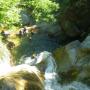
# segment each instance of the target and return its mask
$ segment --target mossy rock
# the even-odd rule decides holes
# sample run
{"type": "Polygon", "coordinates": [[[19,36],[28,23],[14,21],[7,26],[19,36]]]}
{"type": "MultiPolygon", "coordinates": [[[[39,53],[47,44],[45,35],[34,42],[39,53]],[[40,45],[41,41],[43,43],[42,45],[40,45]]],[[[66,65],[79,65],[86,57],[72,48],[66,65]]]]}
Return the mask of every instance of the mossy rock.
{"type": "Polygon", "coordinates": [[[67,71],[69,68],[71,63],[70,58],[66,50],[65,51],[65,47],[60,48],[56,49],[54,53],[53,54],[54,57],[58,66],[59,67],[57,71],[62,71],[60,72],[67,71]]]}

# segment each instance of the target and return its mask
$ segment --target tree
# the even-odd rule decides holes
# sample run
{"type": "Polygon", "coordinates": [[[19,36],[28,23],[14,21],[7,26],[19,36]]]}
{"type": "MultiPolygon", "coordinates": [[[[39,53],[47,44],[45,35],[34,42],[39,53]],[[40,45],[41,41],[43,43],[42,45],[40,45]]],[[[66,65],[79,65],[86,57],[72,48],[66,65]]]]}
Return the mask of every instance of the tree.
{"type": "Polygon", "coordinates": [[[36,21],[37,22],[44,21],[48,22],[51,21],[55,21],[56,19],[55,18],[55,14],[59,8],[59,4],[51,0],[24,0],[26,1],[22,0],[21,5],[22,3],[23,7],[25,7],[36,21]]]}
{"type": "Polygon", "coordinates": [[[3,25],[8,27],[14,24],[19,23],[20,15],[19,14],[19,10],[17,6],[17,5],[19,1],[20,0],[0,0],[0,25],[2,26],[3,25]]]}
{"type": "Polygon", "coordinates": [[[54,21],[53,22],[57,19],[55,19],[55,14],[59,8],[59,4],[54,1],[50,0],[0,0],[0,26],[12,27],[10,26],[15,25],[20,25],[22,22],[21,17],[20,13],[21,15],[21,11],[26,10],[24,11],[29,13],[27,14],[29,14],[33,17],[36,22],[40,22],[45,21],[47,22],[52,21],[50,22],[54,21]]]}

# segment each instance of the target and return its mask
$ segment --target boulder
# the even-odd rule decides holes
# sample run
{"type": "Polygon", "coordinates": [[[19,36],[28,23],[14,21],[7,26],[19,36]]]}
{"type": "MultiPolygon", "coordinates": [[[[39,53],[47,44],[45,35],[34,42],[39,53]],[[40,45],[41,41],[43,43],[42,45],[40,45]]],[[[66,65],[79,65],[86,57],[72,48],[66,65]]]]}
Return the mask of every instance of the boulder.
{"type": "Polygon", "coordinates": [[[76,41],[72,42],[65,46],[57,49],[56,50],[53,55],[54,55],[56,61],[59,67],[58,71],[63,72],[65,72],[71,68],[71,66],[75,64],[77,59],[77,56],[76,58],[78,49],[80,47],[80,43],[77,39],[76,41]]]}
{"type": "Polygon", "coordinates": [[[90,36],[87,36],[86,38],[81,44],[83,48],[90,48],[90,36]]]}
{"type": "Polygon", "coordinates": [[[62,77],[63,79],[67,79],[69,81],[68,79],[70,78],[70,81],[72,77],[77,80],[82,81],[90,85],[89,82],[90,84],[90,44],[89,46],[90,42],[90,36],[87,36],[85,40],[82,42],[81,43],[77,40],[70,43],[65,46],[61,47],[62,48],[57,48],[53,54],[54,57],[58,66],[58,69],[57,70],[61,78],[62,77]]]}
{"type": "Polygon", "coordinates": [[[61,11],[59,17],[59,23],[61,27],[62,31],[66,32],[64,33],[69,37],[73,37],[71,38],[75,37],[73,38],[80,36],[82,33],[83,35],[83,32],[87,33],[90,26],[90,19],[89,21],[90,15],[90,9],[89,11],[90,5],[89,6],[90,2],[89,0],[88,1],[86,0],[73,0],[75,1],[70,0],[68,1],[62,1],[65,3],[62,3],[62,6],[61,11]]]}
{"type": "Polygon", "coordinates": [[[80,35],[81,32],[80,31],[78,27],[72,22],[68,20],[64,21],[66,22],[63,21],[62,27],[63,25],[63,30],[67,36],[71,37],[75,37],[80,35]]]}
{"type": "Polygon", "coordinates": [[[26,11],[22,11],[20,12],[21,16],[21,21],[23,25],[28,25],[33,24],[34,20],[33,19],[30,15],[30,13],[29,15],[26,11]]]}
{"type": "Polygon", "coordinates": [[[59,33],[61,33],[61,27],[56,23],[47,23],[43,22],[36,25],[40,28],[39,29],[40,33],[45,33],[55,36],[59,33]]]}

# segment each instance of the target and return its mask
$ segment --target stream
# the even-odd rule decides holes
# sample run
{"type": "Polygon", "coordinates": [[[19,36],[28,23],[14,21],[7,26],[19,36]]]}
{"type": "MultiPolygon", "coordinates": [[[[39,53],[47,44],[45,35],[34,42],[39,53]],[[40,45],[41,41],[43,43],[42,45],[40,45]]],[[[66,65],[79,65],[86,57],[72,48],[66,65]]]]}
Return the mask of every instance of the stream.
{"type": "MultiPolygon", "coordinates": [[[[57,66],[55,61],[54,58],[53,58],[51,53],[46,51],[45,51],[43,52],[42,52],[38,55],[34,58],[36,59],[31,59],[31,57],[28,57],[27,59],[27,57],[23,60],[25,60],[24,63],[29,65],[32,66],[36,66],[39,70],[41,70],[39,69],[44,67],[44,73],[45,81],[44,79],[45,86],[45,90],[90,90],[90,88],[84,84],[80,82],[76,81],[73,81],[72,83],[64,85],[62,85],[59,83],[58,82],[59,76],[58,78],[57,70],[57,66]],[[43,65],[44,62],[45,68],[43,65]],[[40,68],[39,66],[40,64],[40,68]]],[[[43,71],[42,69],[41,71],[43,71]]]]}
{"type": "MultiPolygon", "coordinates": [[[[58,82],[58,78],[59,80],[60,78],[57,73],[58,66],[57,68],[57,66],[54,58],[53,57],[51,52],[45,51],[42,49],[41,52],[39,50],[38,54],[35,55],[34,58],[26,56],[26,57],[20,59],[20,64],[18,65],[22,65],[25,64],[23,65],[35,66],[40,72],[44,73],[45,80],[44,81],[44,89],[47,90],[90,90],[90,87],[82,83],[83,82],[74,81],[68,84],[63,84],[63,85],[58,82]]],[[[5,46],[4,48],[4,46],[1,41],[0,47],[0,51],[2,54],[2,56],[0,62],[0,68],[5,68],[4,69],[3,71],[3,69],[2,69],[0,74],[2,73],[6,73],[4,71],[6,69],[7,69],[7,73],[11,68],[10,63],[10,59],[11,57],[9,52],[5,46]]],[[[18,66],[17,64],[16,66],[18,66]]],[[[34,40],[33,41],[34,43],[34,40]]]]}

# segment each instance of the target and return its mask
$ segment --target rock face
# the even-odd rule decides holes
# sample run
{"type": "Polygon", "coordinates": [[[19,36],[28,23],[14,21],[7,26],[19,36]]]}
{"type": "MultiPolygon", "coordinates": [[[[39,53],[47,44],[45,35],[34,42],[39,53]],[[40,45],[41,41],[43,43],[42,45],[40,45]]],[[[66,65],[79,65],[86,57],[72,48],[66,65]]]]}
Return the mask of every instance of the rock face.
{"type": "Polygon", "coordinates": [[[59,33],[61,33],[61,29],[59,25],[56,23],[49,23],[51,24],[47,23],[44,22],[36,25],[39,27],[39,33],[43,33],[44,34],[45,33],[49,35],[51,38],[51,36],[54,37],[59,33]]]}
{"type": "Polygon", "coordinates": [[[66,35],[65,37],[64,32],[62,32],[60,25],[57,23],[46,23],[44,22],[36,25],[39,27],[39,33],[42,34],[47,34],[50,39],[55,39],[59,42],[63,41],[64,39],[65,41],[66,35]]]}
{"type": "Polygon", "coordinates": [[[59,18],[60,16],[59,22],[60,20],[60,24],[62,31],[66,32],[64,33],[69,37],[73,37],[71,38],[76,37],[77,37],[83,34],[83,33],[88,31],[90,26],[90,20],[87,18],[90,18],[90,9],[89,11],[90,5],[90,1],[88,0],[73,0],[75,1],[69,0],[67,1],[65,0],[62,1],[66,2],[66,4],[64,3],[63,7],[64,5],[63,10],[61,7],[61,12],[59,18]]]}
{"type": "Polygon", "coordinates": [[[65,46],[61,48],[56,49],[56,50],[53,55],[54,55],[54,57],[58,66],[58,69],[57,70],[60,76],[62,76],[63,79],[67,78],[70,79],[74,77],[74,79],[82,81],[88,84],[90,84],[90,36],[89,36],[81,43],[77,40],[72,42],[65,46]]]}
{"type": "Polygon", "coordinates": [[[32,17],[25,11],[22,11],[20,12],[22,21],[21,21],[23,25],[26,25],[33,24],[34,21],[32,17]]]}

